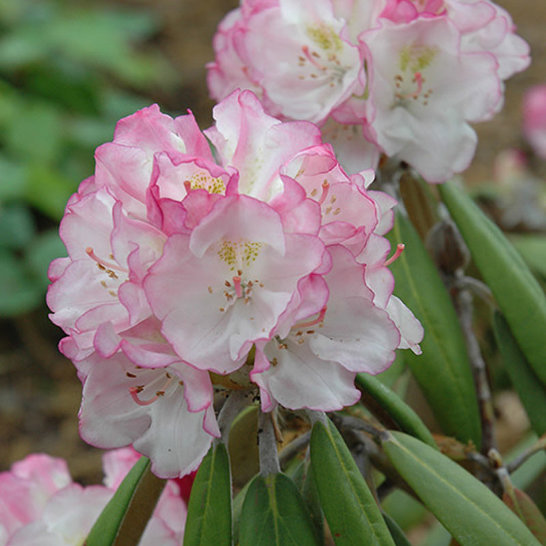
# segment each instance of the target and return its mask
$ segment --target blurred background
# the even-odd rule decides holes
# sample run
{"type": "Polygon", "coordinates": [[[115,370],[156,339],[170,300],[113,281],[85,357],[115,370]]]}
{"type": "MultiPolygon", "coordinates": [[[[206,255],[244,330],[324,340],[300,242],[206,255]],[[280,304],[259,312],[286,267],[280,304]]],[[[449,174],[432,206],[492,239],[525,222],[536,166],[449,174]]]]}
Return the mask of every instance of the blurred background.
{"type": "MultiPolygon", "coordinates": [[[[93,151],[99,144],[111,140],[116,120],[156,101],[166,113],[177,114],[192,109],[202,129],[210,125],[212,103],[207,93],[204,64],[213,59],[211,40],[220,19],[239,3],[235,0],[121,0],[117,1],[49,0],[1,0],[0,5],[0,471],[31,452],[43,452],[67,458],[74,478],[85,483],[101,481],[100,452],[84,444],[78,436],[77,415],[82,389],[71,364],[56,351],[61,332],[48,321],[44,297],[47,284],[46,270],[50,260],[65,253],[56,231],[67,200],[81,180],[94,173],[93,151]]],[[[543,211],[538,204],[544,197],[545,165],[532,154],[521,134],[521,100],[527,88],[546,81],[545,2],[497,1],[512,14],[520,35],[531,44],[533,63],[529,69],[507,81],[505,109],[492,121],[478,126],[479,146],[473,165],[464,175],[465,182],[484,207],[511,236],[543,284],[546,279],[546,258],[543,211]]],[[[528,425],[515,397],[511,397],[506,378],[495,375],[495,355],[484,348],[491,363],[500,419],[499,440],[503,449],[511,448],[524,434],[528,425]]],[[[481,336],[487,344],[487,331],[481,336]]]]}

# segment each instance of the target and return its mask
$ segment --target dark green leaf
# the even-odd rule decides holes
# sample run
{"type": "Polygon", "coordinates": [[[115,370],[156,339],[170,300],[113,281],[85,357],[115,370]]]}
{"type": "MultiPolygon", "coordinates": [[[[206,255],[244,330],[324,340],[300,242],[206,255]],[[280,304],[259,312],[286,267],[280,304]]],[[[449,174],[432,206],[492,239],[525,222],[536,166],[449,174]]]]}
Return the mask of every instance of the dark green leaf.
{"type": "Polygon", "coordinates": [[[382,503],[382,510],[391,517],[402,529],[406,531],[419,524],[426,518],[429,512],[418,500],[411,496],[406,492],[400,489],[396,489],[386,497],[382,503]]]}
{"type": "Polygon", "coordinates": [[[320,505],[320,501],[316,487],[310,469],[309,458],[303,460],[297,459],[293,459],[291,464],[287,467],[285,473],[294,483],[301,494],[315,528],[318,541],[323,543],[324,527],[323,523],[324,515],[320,505]]]}
{"type": "Polygon", "coordinates": [[[232,526],[231,497],[231,484],[228,454],[225,445],[221,443],[212,447],[201,463],[193,484],[189,503],[184,535],[184,546],[206,546],[210,545],[219,546],[231,544],[232,526]]]}
{"type": "Polygon", "coordinates": [[[417,356],[409,351],[405,351],[405,359],[434,412],[436,418],[446,433],[464,442],[472,441],[478,448],[481,443],[481,431],[479,414],[474,384],[465,343],[455,310],[437,270],[417,233],[407,218],[397,213],[394,227],[389,237],[392,243],[405,243],[405,249],[401,256],[392,264],[391,269],[395,277],[395,294],[399,296],[421,322],[426,332],[421,346],[424,354],[417,356]]]}
{"type": "Polygon", "coordinates": [[[539,546],[537,541],[521,521],[484,485],[461,467],[431,447],[410,436],[400,432],[391,432],[382,442],[383,449],[397,470],[428,508],[459,542],[463,546],[480,546],[488,543],[497,546],[539,546]]]}
{"type": "Polygon", "coordinates": [[[250,484],[244,501],[240,523],[240,546],[312,546],[320,544],[316,538],[312,522],[303,501],[294,484],[288,477],[282,474],[273,474],[266,477],[259,475],[250,484]]]}
{"type": "Polygon", "coordinates": [[[395,520],[385,513],[382,514],[396,546],[411,546],[411,544],[406,536],[395,520]]]}
{"type": "Polygon", "coordinates": [[[326,425],[317,422],[313,428],[310,447],[311,451],[311,467],[313,479],[316,485],[321,505],[336,545],[341,546],[355,544],[355,537],[359,537],[362,544],[373,545],[394,545],[393,541],[374,498],[340,434],[329,420],[326,425]]]}
{"type": "Polygon", "coordinates": [[[85,546],[116,546],[121,539],[124,544],[137,544],[150,518],[165,485],[166,481],[158,478],[150,471],[151,464],[148,458],[141,457],[127,475],[95,523],[85,542],[85,546]]]}
{"type": "Polygon", "coordinates": [[[412,408],[411,408],[390,389],[386,386],[377,378],[369,374],[359,373],[356,377],[356,383],[364,392],[364,396],[368,395],[375,399],[383,409],[387,411],[390,417],[392,417],[403,431],[413,435],[433,447],[437,446],[430,432],[419,417],[412,408]]]}
{"type": "Polygon", "coordinates": [[[516,249],[522,256],[525,261],[533,272],[546,280],[546,235],[540,234],[520,234],[516,235],[510,235],[509,239],[516,249]]]}
{"type": "Polygon", "coordinates": [[[538,435],[546,433],[546,389],[530,367],[513,336],[504,318],[500,313],[496,312],[493,320],[494,332],[503,360],[506,369],[524,407],[533,428],[538,435]]]}
{"type": "Polygon", "coordinates": [[[522,351],[533,369],[542,382],[546,384],[546,345],[543,338],[546,331],[546,298],[540,286],[529,270],[524,261],[495,224],[489,220],[466,193],[450,182],[440,186],[441,195],[460,231],[482,276],[490,288],[512,331],[522,351]]]}

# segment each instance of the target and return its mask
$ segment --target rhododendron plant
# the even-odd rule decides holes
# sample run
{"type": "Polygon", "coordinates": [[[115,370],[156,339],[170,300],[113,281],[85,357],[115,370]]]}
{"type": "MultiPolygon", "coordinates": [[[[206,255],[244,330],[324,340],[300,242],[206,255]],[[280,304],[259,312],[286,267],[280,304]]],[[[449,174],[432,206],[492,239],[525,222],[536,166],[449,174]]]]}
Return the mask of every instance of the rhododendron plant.
{"type": "MultiPolygon", "coordinates": [[[[538,544],[531,533],[546,536],[538,510],[509,476],[544,446],[544,437],[511,462],[505,462],[496,441],[491,379],[474,330],[494,331],[500,352],[494,366],[507,354],[503,387],[509,375],[538,436],[544,435],[544,344],[537,343],[546,328],[546,300],[540,286],[507,240],[452,180],[432,190],[425,182],[443,182],[469,165],[478,140],[470,124],[492,118],[503,105],[504,80],[528,65],[528,45],[517,36],[509,14],[489,0],[245,0],[220,23],[214,42],[216,61],[208,66],[208,84],[216,103],[213,126],[201,131],[191,111],[174,119],[151,105],[119,121],[112,140],[96,148],[94,172],[69,199],[59,231],[68,255],[51,262],[48,298],[52,321],[66,333],[58,348],[73,362],[83,389],[79,420],[81,438],[99,449],[121,448],[105,456],[105,486],[82,487],[72,482],[63,461],[31,457],[0,476],[0,545],[83,543],[99,546],[119,543],[207,545],[304,544],[379,544],[410,543],[391,520],[383,498],[396,488],[408,491],[427,507],[426,519],[459,544],[538,544]],[[414,409],[416,386],[424,397],[434,428],[427,427],[414,409]],[[473,315],[473,298],[481,297],[495,310],[493,320],[473,315]],[[467,276],[466,268],[472,260],[481,280],[467,276]],[[153,513],[142,538],[145,516],[153,513]]],[[[525,133],[540,155],[542,95],[536,92],[525,105],[525,133]]],[[[522,159],[512,155],[502,171],[516,192],[522,159]]]]}
{"type": "Polygon", "coordinates": [[[287,119],[304,119],[324,124],[325,138],[333,143],[348,168],[376,168],[380,154],[409,163],[429,182],[440,182],[465,169],[474,155],[477,138],[469,123],[490,119],[502,106],[504,80],[529,65],[528,46],[514,31],[512,20],[507,12],[489,0],[462,1],[458,0],[374,0],[366,3],[336,0],[307,1],[275,0],[264,2],[242,0],[240,8],[230,13],[220,25],[214,41],[216,60],[209,65],[208,81],[211,94],[218,101],[238,87],[246,87],[258,93],[269,112],[287,119]],[[352,130],[342,130],[339,126],[352,126],[352,130]]]}
{"type": "Polygon", "coordinates": [[[213,384],[260,391],[262,411],[271,411],[279,404],[291,409],[336,410],[355,403],[361,394],[353,387],[356,372],[379,373],[393,362],[396,348],[410,348],[418,354],[423,329],[404,304],[392,295],[394,281],[388,269],[390,245],[383,236],[392,224],[393,198],[367,189],[374,172],[345,174],[328,144],[323,144],[318,128],[309,122],[282,122],[266,114],[253,92],[234,92],[214,109],[215,126],[200,133],[191,114],[172,119],[153,106],[118,122],[113,141],[98,148],[96,171],[70,200],[60,230],[69,255],[54,262],[49,270],[52,283],[48,295],[52,320],[68,334],[59,347],[74,362],[84,386],[80,420],[82,438],[104,449],[131,445],[152,459],[154,472],[163,477],[177,477],[195,470],[214,439],[220,434],[213,407],[213,384]],[[213,157],[206,136],[217,150],[213,157]]]}
{"type": "MultiPolygon", "coordinates": [[[[0,502],[0,546],[26,546],[33,544],[47,546],[65,546],[83,543],[96,519],[112,496],[116,488],[140,456],[132,449],[126,448],[104,453],[103,460],[105,476],[104,485],[83,486],[72,481],[66,461],[43,454],[33,454],[13,464],[10,471],[0,473],[0,488],[2,495],[0,502]]],[[[170,480],[163,492],[152,517],[148,523],[139,544],[140,546],[165,545],[178,545],[183,535],[186,510],[185,502],[181,498],[178,484],[170,480]]]]}

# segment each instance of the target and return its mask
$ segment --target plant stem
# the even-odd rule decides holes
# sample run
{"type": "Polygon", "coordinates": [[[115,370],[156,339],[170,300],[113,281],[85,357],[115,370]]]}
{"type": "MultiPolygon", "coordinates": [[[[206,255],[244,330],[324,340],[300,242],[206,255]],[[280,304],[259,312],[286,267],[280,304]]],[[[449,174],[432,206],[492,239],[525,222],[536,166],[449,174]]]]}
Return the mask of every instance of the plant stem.
{"type": "Polygon", "coordinates": [[[230,429],[233,421],[242,410],[242,409],[248,405],[247,393],[244,391],[232,391],[229,395],[221,409],[218,416],[218,423],[222,438],[215,441],[220,441],[227,445],[228,443],[230,429]]]}
{"type": "Polygon", "coordinates": [[[505,466],[510,474],[516,470],[532,456],[542,450],[546,450],[546,435],[540,438],[536,443],[508,464],[505,466]]]}
{"type": "Polygon", "coordinates": [[[455,306],[457,310],[462,329],[466,342],[468,354],[471,365],[477,392],[482,429],[482,440],[481,453],[487,455],[491,449],[496,449],[496,443],[494,427],[494,411],[491,396],[491,392],[487,375],[486,365],[481,353],[478,342],[473,330],[473,301],[472,294],[468,288],[463,288],[456,291],[455,298],[455,306]]]}
{"type": "Polygon", "coordinates": [[[265,476],[275,474],[280,472],[280,467],[277,450],[275,431],[272,420],[273,417],[271,413],[267,413],[259,412],[258,423],[259,460],[260,462],[260,475],[265,476]]]}

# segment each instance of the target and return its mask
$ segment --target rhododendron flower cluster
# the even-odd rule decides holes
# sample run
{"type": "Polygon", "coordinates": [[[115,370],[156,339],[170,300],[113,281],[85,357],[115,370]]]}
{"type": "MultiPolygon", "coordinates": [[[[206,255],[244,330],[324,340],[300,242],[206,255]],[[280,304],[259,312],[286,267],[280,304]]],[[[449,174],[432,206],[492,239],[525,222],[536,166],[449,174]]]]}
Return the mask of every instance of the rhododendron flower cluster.
{"type": "Polygon", "coordinates": [[[469,124],[490,119],[503,105],[503,80],[528,66],[528,44],[515,34],[510,14],[489,0],[372,0],[365,2],[354,0],[242,0],[240,8],[233,11],[222,21],[214,40],[216,60],[209,65],[208,80],[211,95],[218,101],[237,88],[250,88],[259,95],[268,112],[286,119],[306,119],[323,125],[325,139],[333,143],[343,164],[351,170],[376,167],[381,154],[409,163],[428,181],[439,182],[466,168],[473,157],[477,141],[476,134],[469,124]]]}
{"type": "Polygon", "coordinates": [[[409,348],[418,353],[423,328],[401,301],[392,295],[394,280],[388,268],[390,245],[383,236],[391,227],[394,200],[383,193],[367,190],[374,172],[347,175],[315,125],[304,121],[282,122],[266,114],[254,93],[247,91],[233,93],[214,108],[215,126],[202,133],[191,113],[173,119],[152,106],[118,122],[113,141],[97,148],[95,175],[84,181],[69,202],[59,230],[69,255],[52,262],[49,273],[53,282],[47,295],[53,321],[69,335],[61,341],[60,350],[74,362],[84,387],[80,419],[81,437],[98,447],[111,448],[129,445],[152,459],[154,473],[166,478],[184,475],[196,469],[219,431],[213,407],[213,384],[259,392],[263,411],[272,411],[278,404],[291,409],[338,410],[359,400],[353,380],[357,372],[379,373],[391,364],[397,348],[409,348]],[[217,151],[212,155],[209,140],[217,151]]]}
{"type": "MultiPolygon", "coordinates": [[[[105,475],[104,485],[83,486],[72,481],[66,462],[62,459],[54,458],[44,454],[32,454],[11,466],[11,470],[0,473],[0,546],[27,546],[34,544],[44,546],[57,546],[83,544],[96,519],[113,495],[116,488],[140,456],[129,447],[103,454],[103,463],[105,475]]],[[[139,546],[178,545],[182,540],[187,506],[180,496],[179,486],[173,481],[169,481],[162,494],[140,541],[139,546]]]]}

